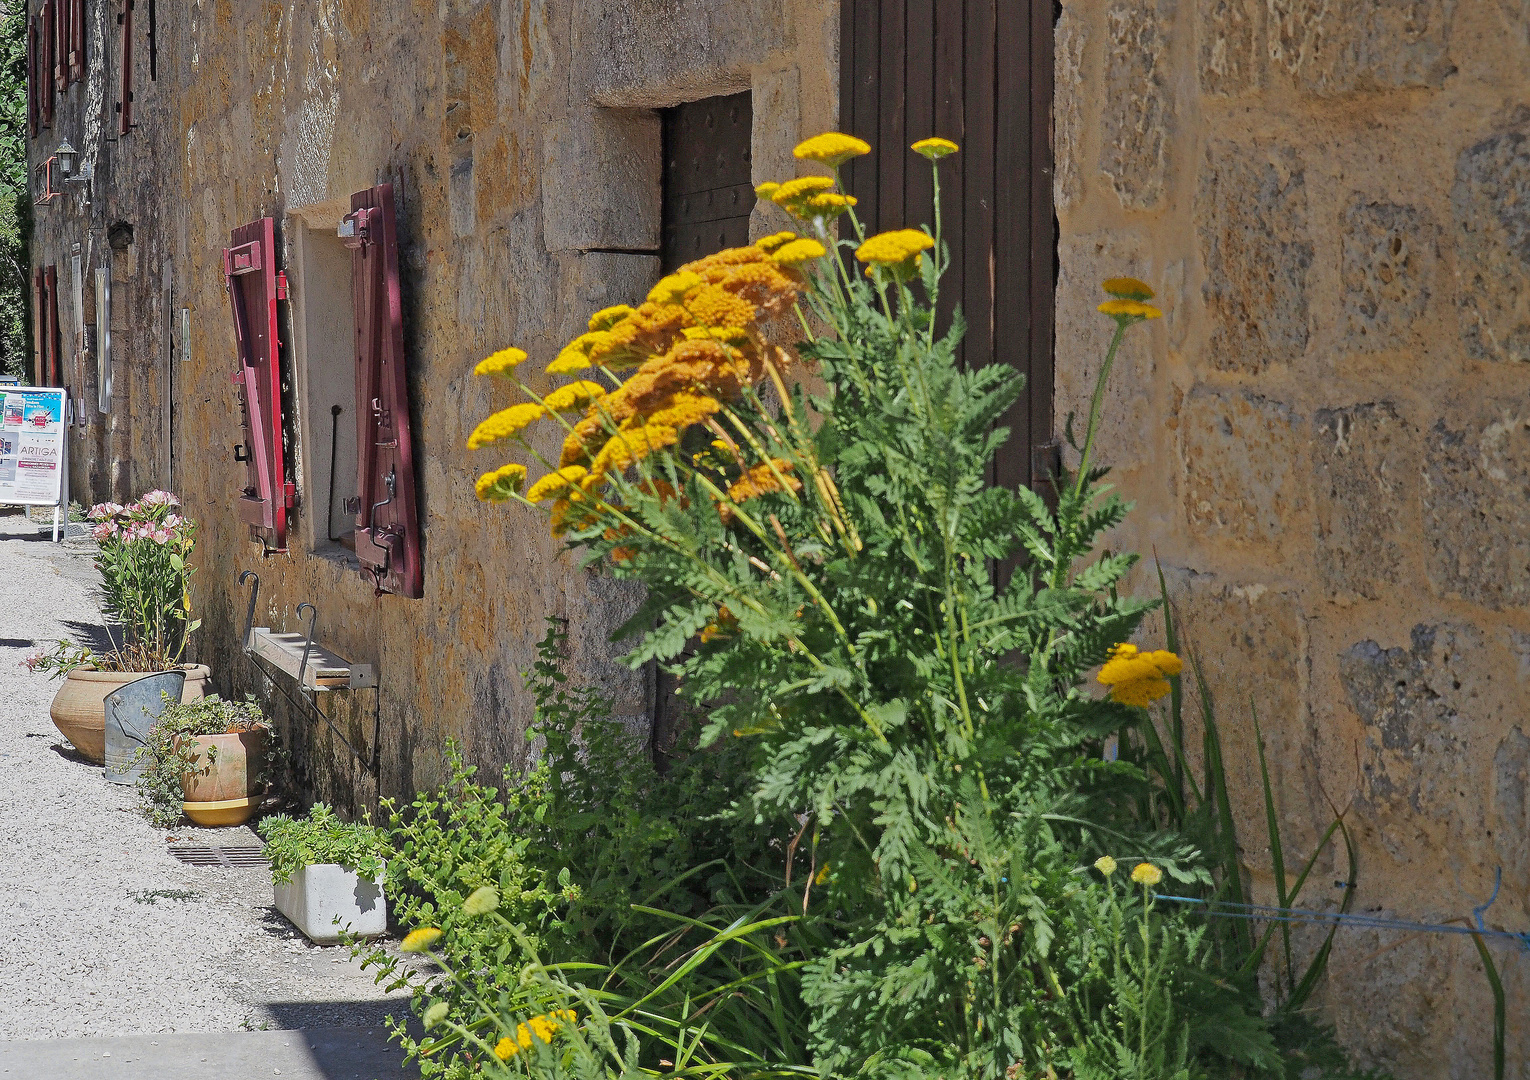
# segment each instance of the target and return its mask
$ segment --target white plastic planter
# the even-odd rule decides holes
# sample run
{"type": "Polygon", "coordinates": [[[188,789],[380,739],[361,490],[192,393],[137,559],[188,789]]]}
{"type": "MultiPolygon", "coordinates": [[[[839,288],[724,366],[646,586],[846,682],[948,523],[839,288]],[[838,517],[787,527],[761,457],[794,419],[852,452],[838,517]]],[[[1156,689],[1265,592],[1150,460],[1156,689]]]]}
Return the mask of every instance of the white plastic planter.
{"type": "Polygon", "coordinates": [[[273,885],[275,907],[315,943],[335,943],[343,931],[365,936],[377,936],[386,932],[386,902],[383,892],[383,874],[369,882],[335,864],[307,865],[296,873],[289,883],[273,885]]]}

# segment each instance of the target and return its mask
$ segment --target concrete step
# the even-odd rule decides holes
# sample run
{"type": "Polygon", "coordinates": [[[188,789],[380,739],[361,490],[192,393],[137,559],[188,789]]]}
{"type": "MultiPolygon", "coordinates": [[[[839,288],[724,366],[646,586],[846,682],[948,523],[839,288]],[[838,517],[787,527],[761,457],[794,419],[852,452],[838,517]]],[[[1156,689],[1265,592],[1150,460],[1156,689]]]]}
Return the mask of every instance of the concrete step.
{"type": "Polygon", "coordinates": [[[0,1080],[262,1080],[273,1077],[294,1080],[410,1080],[420,1075],[415,1067],[403,1068],[403,1053],[380,1028],[328,1027],[314,1029],[166,1034],[0,1042],[0,1080]]]}

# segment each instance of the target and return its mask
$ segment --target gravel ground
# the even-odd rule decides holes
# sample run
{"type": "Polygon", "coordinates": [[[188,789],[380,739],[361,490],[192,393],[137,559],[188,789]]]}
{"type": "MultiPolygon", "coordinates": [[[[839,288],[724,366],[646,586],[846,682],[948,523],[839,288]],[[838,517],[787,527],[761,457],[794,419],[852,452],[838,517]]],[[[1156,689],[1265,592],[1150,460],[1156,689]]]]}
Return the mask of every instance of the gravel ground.
{"type": "Polygon", "coordinates": [[[57,684],[18,665],[41,642],[88,635],[100,623],[93,596],[96,576],[87,553],[54,545],[18,512],[0,509],[0,868],[0,911],[10,912],[8,929],[0,933],[0,1040],[336,1025],[379,1029],[384,1013],[402,1014],[407,996],[386,997],[344,947],[315,947],[274,910],[268,870],[190,867],[168,854],[168,837],[228,845],[259,843],[250,830],[153,829],[136,811],[133,789],[105,782],[101,770],[78,757],[52,724],[47,711],[57,684]]]}

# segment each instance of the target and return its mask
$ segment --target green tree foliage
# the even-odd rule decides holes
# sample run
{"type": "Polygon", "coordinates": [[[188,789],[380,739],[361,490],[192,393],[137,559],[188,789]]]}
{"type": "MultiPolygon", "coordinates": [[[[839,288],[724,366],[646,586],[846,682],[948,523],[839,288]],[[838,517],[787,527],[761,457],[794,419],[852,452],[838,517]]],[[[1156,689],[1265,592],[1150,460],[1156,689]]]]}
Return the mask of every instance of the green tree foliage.
{"type": "Polygon", "coordinates": [[[28,302],[29,232],[32,224],[26,155],[27,127],[26,76],[26,6],[13,3],[0,22],[0,372],[17,375],[26,373],[30,359],[28,302]]]}

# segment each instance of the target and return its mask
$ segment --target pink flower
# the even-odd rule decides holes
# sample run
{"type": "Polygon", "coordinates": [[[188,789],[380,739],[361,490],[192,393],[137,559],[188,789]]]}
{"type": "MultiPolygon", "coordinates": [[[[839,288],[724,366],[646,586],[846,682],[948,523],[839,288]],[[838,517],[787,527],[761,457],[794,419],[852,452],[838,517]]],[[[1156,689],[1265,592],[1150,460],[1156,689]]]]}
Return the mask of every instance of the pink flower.
{"type": "Polygon", "coordinates": [[[115,526],[109,522],[101,522],[92,527],[91,532],[94,538],[98,541],[103,541],[112,535],[115,531],[115,526]]]}
{"type": "Polygon", "coordinates": [[[43,655],[40,653],[24,658],[19,665],[25,667],[29,672],[35,671],[36,667],[43,659],[43,655]]]}
{"type": "Polygon", "coordinates": [[[163,520],[163,525],[167,528],[173,529],[179,526],[185,519],[175,513],[171,513],[163,520]]]}
{"type": "Polygon", "coordinates": [[[149,534],[154,541],[161,545],[168,544],[173,538],[173,533],[169,530],[161,528],[154,530],[149,534]]]}
{"type": "Polygon", "coordinates": [[[140,501],[143,506],[179,506],[180,502],[174,494],[160,489],[154,489],[144,494],[140,501]]]}

